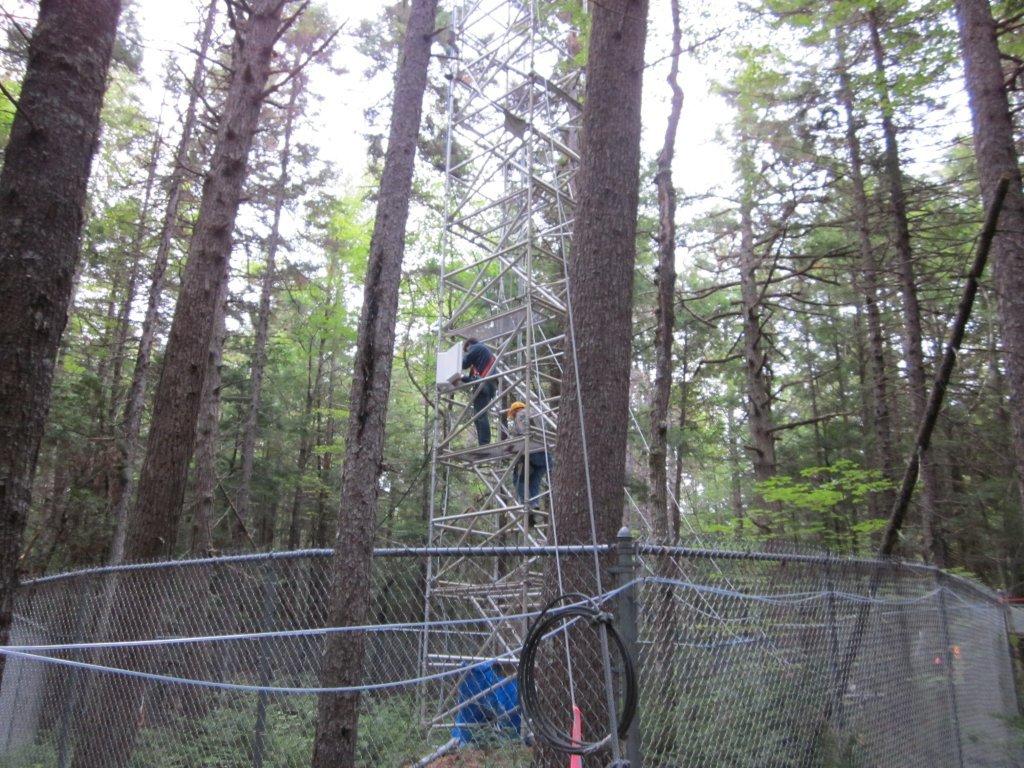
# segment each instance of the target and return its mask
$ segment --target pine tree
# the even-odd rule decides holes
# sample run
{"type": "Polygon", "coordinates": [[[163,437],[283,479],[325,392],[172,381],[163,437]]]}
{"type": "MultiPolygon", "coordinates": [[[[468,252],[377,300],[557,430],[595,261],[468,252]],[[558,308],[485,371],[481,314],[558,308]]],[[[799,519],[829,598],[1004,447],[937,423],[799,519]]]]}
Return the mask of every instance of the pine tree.
{"type": "MultiPolygon", "coordinates": [[[[208,363],[227,278],[234,226],[247,169],[248,158],[267,91],[273,49],[282,31],[283,0],[259,0],[246,5],[230,3],[237,36],[232,55],[232,75],[187,260],[167,346],[162,374],[156,390],[152,421],[140,477],[137,503],[126,524],[125,559],[131,562],[173,554],[208,363]]],[[[104,680],[94,689],[88,726],[75,751],[73,768],[121,768],[130,760],[136,726],[135,712],[143,692],[142,684],[117,685],[124,681],[104,680]]],[[[111,626],[115,636],[132,624],[159,632],[159,607],[122,591],[112,611],[111,626]]]]}
{"type": "MultiPolygon", "coordinates": [[[[1000,178],[1007,175],[1010,185],[992,248],[994,280],[1002,329],[1009,405],[1020,507],[1024,516],[1024,198],[1013,124],[1010,114],[995,26],[988,0],[957,0],[956,6],[966,83],[972,118],[975,152],[983,201],[989,206],[1000,178]]],[[[1013,565],[1018,573],[1022,565],[1019,561],[1013,565]]],[[[1022,582],[1016,581],[1014,589],[1020,591],[1022,582]]]]}
{"type": "MultiPolygon", "coordinates": [[[[100,111],[121,8],[120,0],[43,0],[29,49],[27,68],[0,177],[0,645],[7,642],[22,543],[41,439],[48,411],[56,357],[72,293],[72,282],[78,260],[87,186],[100,131],[100,111]]],[[[0,677],[5,660],[0,657],[0,677]]]]}
{"type": "MultiPolygon", "coordinates": [[[[337,534],[332,564],[333,582],[327,621],[334,627],[364,623],[370,602],[372,555],[376,529],[378,485],[383,455],[401,273],[415,156],[438,0],[416,0],[411,5],[396,80],[388,145],[377,201],[377,209],[367,269],[349,402],[349,414],[337,534]]],[[[312,768],[350,768],[355,765],[359,695],[354,693],[320,696],[312,768]]],[[[363,633],[333,633],[327,638],[320,682],[324,687],[358,684],[361,678],[366,639],[363,633]]]]}

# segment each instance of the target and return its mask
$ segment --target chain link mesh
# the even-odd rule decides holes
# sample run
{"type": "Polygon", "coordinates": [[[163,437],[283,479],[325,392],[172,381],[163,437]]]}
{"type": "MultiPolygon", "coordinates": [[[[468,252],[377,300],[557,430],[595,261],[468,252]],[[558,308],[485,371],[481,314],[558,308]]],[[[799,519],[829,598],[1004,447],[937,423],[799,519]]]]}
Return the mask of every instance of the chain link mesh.
{"type": "MultiPolygon", "coordinates": [[[[413,550],[375,558],[373,607],[368,620],[357,764],[361,766],[528,766],[540,760],[520,711],[515,683],[517,652],[531,617],[555,592],[549,586],[557,570],[622,621],[624,600],[634,601],[640,688],[637,740],[643,766],[856,767],[865,766],[1022,766],[1021,730],[1004,606],[985,588],[917,566],[771,553],[737,553],[644,546],[634,566],[614,568],[615,555],[602,550],[604,596],[593,587],[593,552],[560,552],[557,565],[553,550],[494,549],[484,556],[413,550]],[[443,577],[455,568],[493,574],[520,568],[536,574],[515,596],[444,591],[443,577]]],[[[114,765],[153,768],[308,766],[315,729],[318,679],[331,570],[328,551],[157,564],[65,575],[29,582],[19,591],[0,700],[0,767],[19,768],[114,765]],[[117,732],[96,733],[89,726],[96,711],[133,702],[117,732]],[[134,620],[158,615],[158,627],[134,620]]],[[[604,679],[595,671],[596,629],[576,624],[546,640],[539,656],[542,708],[569,735],[576,703],[587,739],[604,732],[604,679]]]]}

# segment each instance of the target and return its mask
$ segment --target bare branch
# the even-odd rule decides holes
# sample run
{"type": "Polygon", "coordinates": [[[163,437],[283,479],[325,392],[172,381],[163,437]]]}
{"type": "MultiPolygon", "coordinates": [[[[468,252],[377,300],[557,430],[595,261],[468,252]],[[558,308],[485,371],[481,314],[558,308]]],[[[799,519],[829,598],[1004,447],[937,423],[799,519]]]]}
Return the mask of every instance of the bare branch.
{"type": "Polygon", "coordinates": [[[331,44],[346,24],[343,23],[336,28],[322,43],[301,61],[288,71],[287,75],[275,84],[266,88],[263,93],[264,97],[268,97],[293,79],[300,73],[314,60],[321,56],[324,52],[331,44]]]}
{"type": "Polygon", "coordinates": [[[774,433],[799,427],[815,424],[832,419],[852,416],[854,414],[847,412],[837,412],[820,415],[816,417],[786,423],[772,427],[767,431],[774,433]]]}

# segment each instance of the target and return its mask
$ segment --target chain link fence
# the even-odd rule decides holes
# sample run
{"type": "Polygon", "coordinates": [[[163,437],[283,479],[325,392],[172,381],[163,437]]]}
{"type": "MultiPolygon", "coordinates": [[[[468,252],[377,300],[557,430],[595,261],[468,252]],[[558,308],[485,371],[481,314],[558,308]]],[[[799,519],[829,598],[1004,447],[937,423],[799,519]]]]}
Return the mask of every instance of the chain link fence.
{"type": "MultiPolygon", "coordinates": [[[[365,628],[325,629],[331,562],[329,551],[282,553],[96,569],[29,581],[19,593],[0,697],[0,767],[9,768],[128,766],[135,768],[287,768],[309,765],[318,697],[350,693],[316,691],[325,632],[360,631],[367,633],[357,765],[524,768],[541,760],[519,706],[515,675],[520,642],[539,607],[562,588],[583,591],[611,613],[638,662],[640,698],[637,719],[623,750],[635,766],[858,767],[875,766],[1024,766],[1020,721],[1004,606],[985,588],[922,566],[798,554],[639,546],[623,541],[617,547],[454,550],[380,550],[375,558],[373,607],[365,628]],[[503,573],[528,571],[537,577],[518,581],[517,596],[445,588],[446,562],[493,582],[503,573]],[[117,728],[96,728],[97,713],[113,713],[117,728]]],[[[547,639],[540,702],[548,718],[570,731],[577,704],[585,737],[603,729],[593,703],[605,697],[604,681],[587,660],[597,657],[594,628],[576,624],[547,639]]],[[[613,686],[620,688],[621,669],[615,664],[613,686]]],[[[605,764],[585,757],[584,766],[605,764]]]]}

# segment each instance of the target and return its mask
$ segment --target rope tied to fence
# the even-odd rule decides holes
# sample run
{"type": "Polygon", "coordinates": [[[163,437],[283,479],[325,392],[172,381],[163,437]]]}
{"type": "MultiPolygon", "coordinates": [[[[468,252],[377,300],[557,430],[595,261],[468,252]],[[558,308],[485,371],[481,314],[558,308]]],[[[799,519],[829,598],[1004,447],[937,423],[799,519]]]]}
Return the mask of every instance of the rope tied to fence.
{"type": "MultiPolygon", "coordinates": [[[[520,660],[520,673],[535,662],[537,641],[566,633],[573,620],[599,621],[606,626],[616,654],[631,668],[632,663],[606,613],[599,608],[629,590],[645,585],[659,585],[677,588],[683,594],[690,593],[769,605],[796,606],[830,598],[851,604],[902,607],[925,603],[945,593],[967,607],[973,605],[954,590],[942,585],[918,596],[902,598],[871,596],[831,589],[773,594],[760,594],[659,576],[642,576],[597,596],[571,595],[572,601],[556,609],[551,604],[543,609],[498,618],[483,617],[351,626],[327,627],[213,635],[51,644],[13,644],[0,647],[0,654],[31,661],[106,674],[121,675],[153,682],[241,692],[298,695],[355,693],[412,687],[464,675],[487,664],[520,660]],[[523,646],[472,664],[431,674],[396,680],[337,687],[253,685],[162,674],[60,657],[52,654],[97,651],[172,647],[176,646],[322,637],[334,633],[384,633],[399,632],[416,633],[428,628],[459,627],[525,620],[535,620],[523,646]]],[[[534,677],[531,671],[521,682],[523,693],[532,689],[534,677]]],[[[629,721],[624,712],[620,720],[620,729],[628,728],[629,721]]],[[[629,709],[635,710],[635,699],[629,709]]]]}

